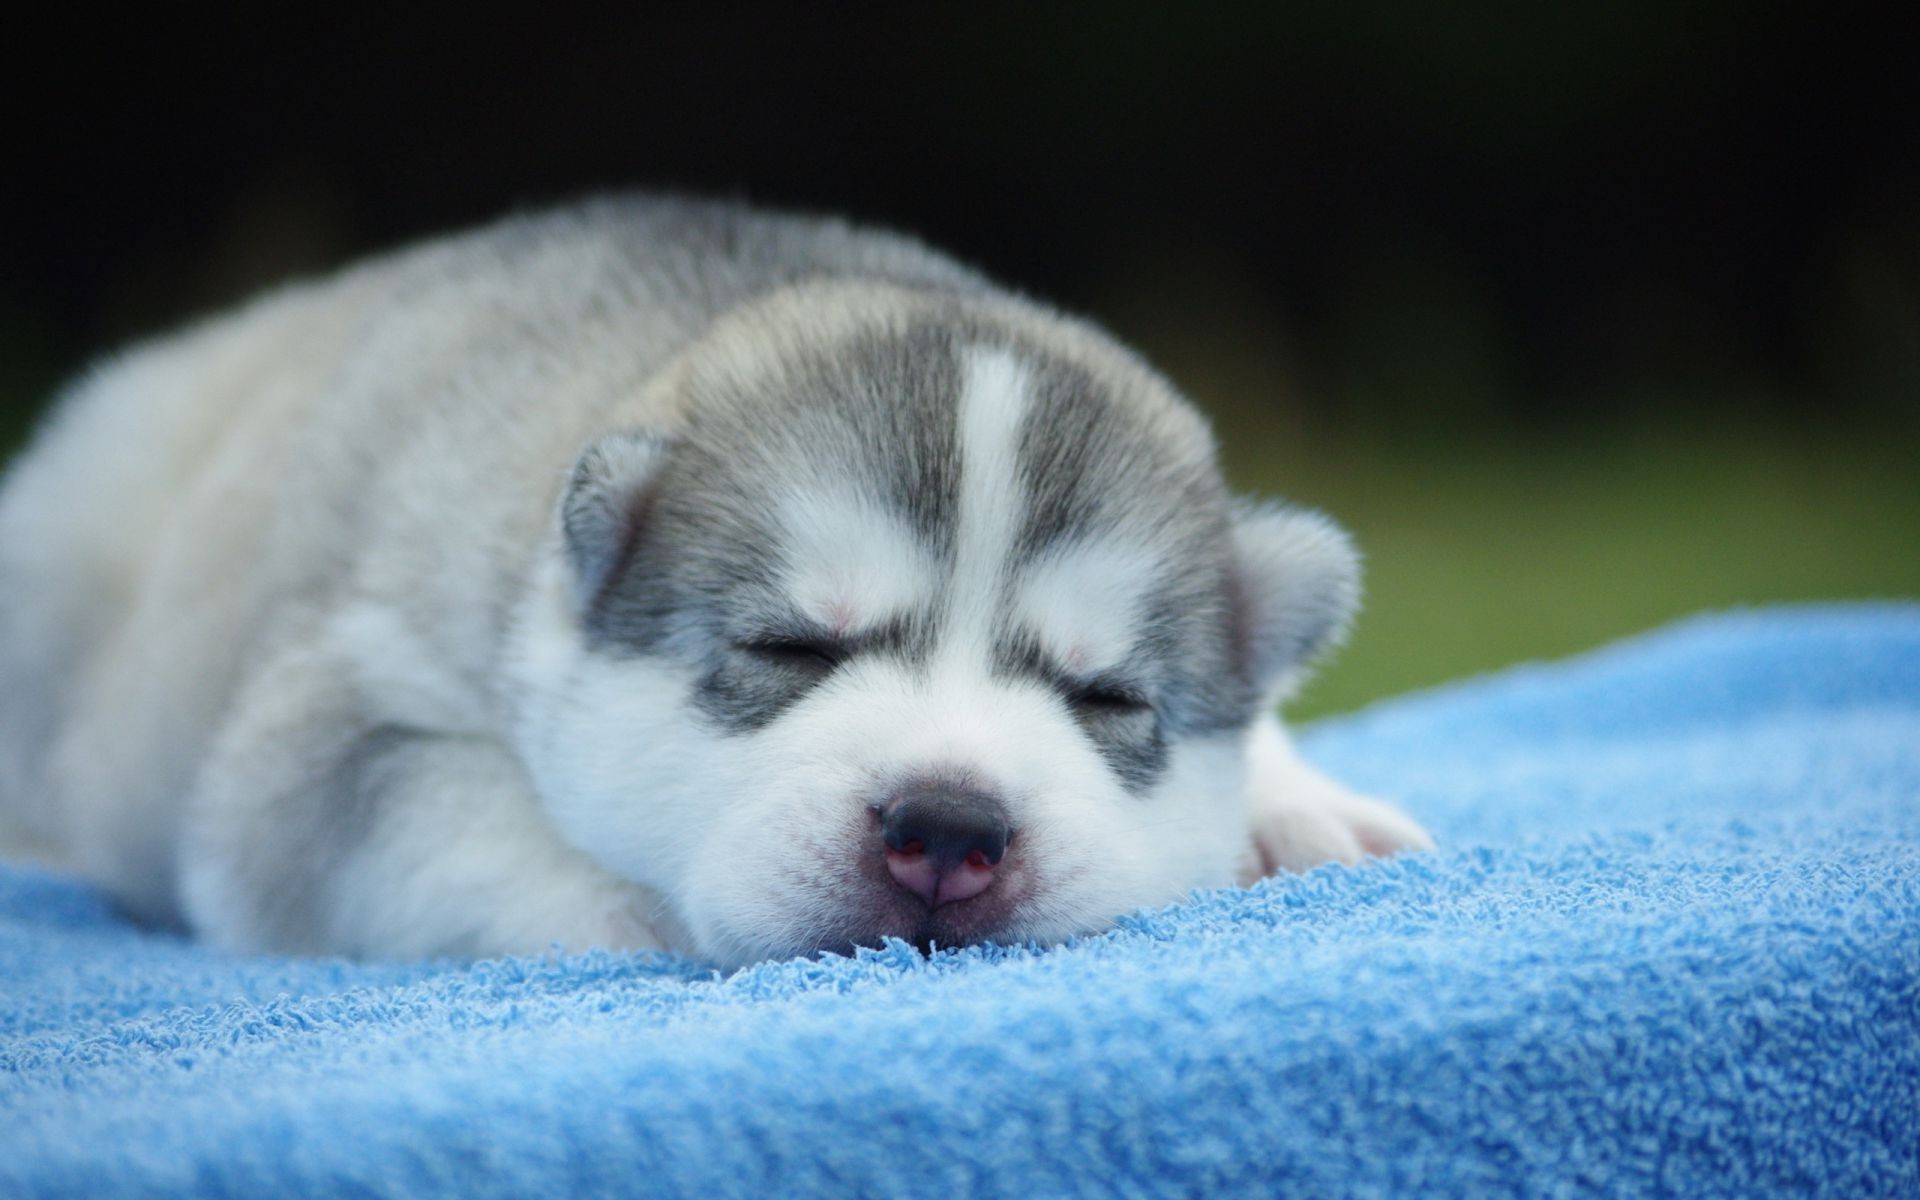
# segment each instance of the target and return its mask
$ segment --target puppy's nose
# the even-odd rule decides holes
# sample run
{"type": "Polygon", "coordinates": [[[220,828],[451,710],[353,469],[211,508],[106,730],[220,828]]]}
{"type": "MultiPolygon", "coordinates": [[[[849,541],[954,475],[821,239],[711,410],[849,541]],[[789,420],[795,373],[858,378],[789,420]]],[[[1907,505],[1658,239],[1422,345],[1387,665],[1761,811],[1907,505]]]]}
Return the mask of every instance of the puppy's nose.
{"type": "Polygon", "coordinates": [[[968,788],[941,783],[916,784],[899,792],[880,810],[888,869],[894,880],[933,907],[972,898],[989,888],[1012,835],[1004,808],[993,797],[968,788]]]}

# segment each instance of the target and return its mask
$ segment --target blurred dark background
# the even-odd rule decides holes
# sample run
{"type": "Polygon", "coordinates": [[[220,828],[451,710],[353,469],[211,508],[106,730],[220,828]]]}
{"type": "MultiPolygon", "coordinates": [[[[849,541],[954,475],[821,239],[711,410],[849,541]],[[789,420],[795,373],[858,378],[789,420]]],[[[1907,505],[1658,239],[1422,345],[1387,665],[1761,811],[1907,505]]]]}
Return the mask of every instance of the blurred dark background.
{"type": "Polygon", "coordinates": [[[8,230],[0,272],[0,440],[15,446],[61,380],[98,353],[289,278],[420,236],[596,189],[644,184],[843,212],[911,230],[1035,294],[1098,318],[1153,357],[1215,415],[1236,483],[1327,507],[1353,527],[1370,555],[1372,602],[1350,649],[1304,700],[1319,712],[1498,663],[1568,651],[1705,606],[1920,592],[1920,40],[1902,7],[1617,1],[1588,6],[1319,3],[1206,9],[1151,5],[628,9],[611,24],[534,13],[501,25],[395,7],[375,20],[287,9],[254,22],[86,16],[15,41],[18,138],[3,188],[8,230]]]}

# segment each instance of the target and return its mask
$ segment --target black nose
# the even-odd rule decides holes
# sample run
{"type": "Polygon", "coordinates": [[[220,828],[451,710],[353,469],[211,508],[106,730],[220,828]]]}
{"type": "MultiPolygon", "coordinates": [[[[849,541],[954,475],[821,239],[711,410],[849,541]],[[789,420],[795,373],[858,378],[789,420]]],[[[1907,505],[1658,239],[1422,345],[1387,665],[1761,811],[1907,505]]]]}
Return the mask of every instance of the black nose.
{"type": "Polygon", "coordinates": [[[1006,810],[994,796],[962,785],[930,781],[901,788],[882,809],[882,832],[887,847],[898,854],[922,855],[941,871],[965,864],[978,868],[998,865],[1005,853],[1010,834],[1006,810]]]}

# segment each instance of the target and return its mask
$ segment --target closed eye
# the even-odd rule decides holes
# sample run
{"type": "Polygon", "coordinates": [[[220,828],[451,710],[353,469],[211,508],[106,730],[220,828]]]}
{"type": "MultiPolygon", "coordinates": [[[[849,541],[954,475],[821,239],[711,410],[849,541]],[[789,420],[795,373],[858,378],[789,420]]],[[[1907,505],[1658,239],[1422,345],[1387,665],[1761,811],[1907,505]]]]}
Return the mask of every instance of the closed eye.
{"type": "Polygon", "coordinates": [[[739,643],[737,648],[764,662],[793,670],[822,674],[837,668],[850,654],[845,646],[824,640],[770,637],[739,643]]]}
{"type": "Polygon", "coordinates": [[[1128,715],[1153,711],[1151,703],[1144,693],[1127,685],[1107,682],[1097,682],[1078,686],[1071,692],[1070,699],[1075,708],[1087,714],[1128,715]]]}

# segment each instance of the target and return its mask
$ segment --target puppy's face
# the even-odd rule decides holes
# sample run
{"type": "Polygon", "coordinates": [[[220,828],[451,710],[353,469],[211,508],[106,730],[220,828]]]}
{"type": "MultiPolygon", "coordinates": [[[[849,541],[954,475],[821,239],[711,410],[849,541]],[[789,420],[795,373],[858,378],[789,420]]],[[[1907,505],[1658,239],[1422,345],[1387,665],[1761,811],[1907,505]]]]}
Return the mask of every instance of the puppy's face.
{"type": "Polygon", "coordinates": [[[1021,310],[1021,319],[903,294],[820,321],[780,311],[731,330],[684,362],[673,382],[685,419],[674,434],[613,433],[584,451],[562,502],[555,586],[526,676],[522,748],[557,825],[584,851],[663,895],[697,952],[729,964],[901,938],[925,944],[1059,939],[1201,886],[1228,883],[1247,840],[1241,749],[1248,723],[1309,652],[1336,632],[1353,604],[1354,562],[1343,538],[1317,517],[1232,507],[1221,488],[1205,426],[1142,365],[1086,330],[1021,310]]]}

